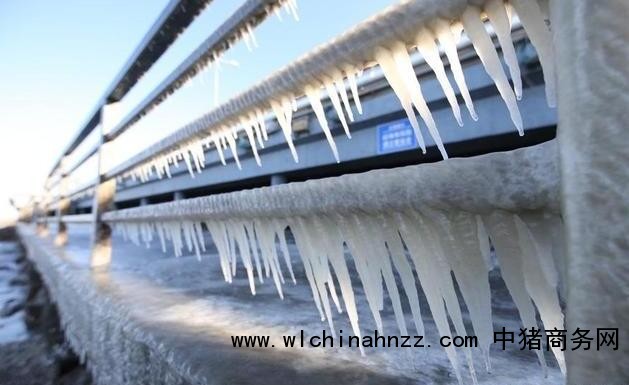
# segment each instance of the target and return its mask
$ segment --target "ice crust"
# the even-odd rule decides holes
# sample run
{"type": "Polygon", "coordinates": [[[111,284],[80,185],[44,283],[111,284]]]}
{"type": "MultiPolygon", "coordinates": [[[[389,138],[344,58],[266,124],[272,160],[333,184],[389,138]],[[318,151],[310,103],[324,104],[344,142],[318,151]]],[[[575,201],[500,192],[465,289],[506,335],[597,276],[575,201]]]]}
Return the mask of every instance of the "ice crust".
{"type": "MultiPolygon", "coordinates": [[[[244,266],[252,294],[256,294],[256,285],[270,278],[282,298],[284,294],[283,283],[294,278],[292,264],[286,245],[287,228],[293,234],[316,307],[334,334],[334,312],[346,312],[355,335],[362,335],[347,263],[355,266],[377,329],[384,333],[408,334],[402,303],[406,302],[411,310],[414,330],[424,331],[421,313],[431,313],[440,335],[467,335],[452,275],[458,284],[472,321],[473,334],[478,336],[485,369],[490,369],[489,350],[493,331],[488,278],[489,239],[496,250],[500,269],[525,327],[540,327],[536,321],[536,308],[546,329],[563,328],[563,318],[557,288],[559,282],[553,261],[561,251],[554,247],[548,233],[561,225],[557,203],[552,197],[558,195],[555,144],[551,142],[525,149],[445,162],[258,189],[145,207],[123,210],[106,214],[105,218],[134,243],[149,245],[158,236],[163,250],[180,256],[190,252],[200,256],[205,247],[202,229],[208,230],[219,253],[219,261],[225,282],[233,282],[238,263],[244,266]],[[385,298],[390,298],[398,330],[384,330],[380,313],[383,309],[385,298]],[[422,287],[430,309],[420,309],[416,284],[422,287]],[[353,196],[338,195],[339,189],[353,190],[353,196]],[[329,204],[335,199],[345,201],[342,205],[329,204]],[[404,296],[395,282],[398,275],[404,296]],[[450,201],[446,191],[457,193],[450,201]],[[420,190],[412,181],[423,182],[420,190]],[[352,258],[345,258],[345,249],[352,258]],[[398,189],[398,195],[388,193],[398,189]]],[[[446,352],[460,383],[463,379],[459,353],[453,348],[447,348],[446,352]]],[[[471,380],[476,383],[476,371],[471,350],[465,348],[462,352],[471,380]]],[[[561,369],[565,370],[563,351],[552,350],[561,369]]],[[[541,353],[539,358],[545,371],[546,364],[541,353]]]]}
{"type": "MultiPolygon", "coordinates": [[[[447,58],[457,87],[472,118],[477,118],[456,50],[461,31],[467,35],[504,101],[518,134],[524,135],[522,119],[517,104],[522,95],[520,72],[510,32],[512,19],[517,16],[537,50],[543,70],[548,105],[555,106],[555,88],[552,39],[544,14],[536,1],[516,0],[505,2],[501,0],[479,1],[448,0],[436,5],[429,1],[407,1],[389,8],[283,69],[157,144],[133,160],[122,176],[146,181],[155,175],[159,178],[170,175],[170,167],[183,160],[192,176],[204,167],[204,151],[213,147],[218,151],[221,162],[225,160],[223,153],[226,142],[235,153],[234,142],[240,135],[248,141],[257,163],[262,164],[257,149],[262,148],[268,137],[262,128],[265,116],[270,113],[278,123],[295,161],[299,159],[292,137],[292,118],[297,98],[305,96],[316,116],[337,163],[341,159],[334,141],[335,127],[331,127],[322,111],[322,98],[329,100],[347,137],[351,138],[351,123],[362,111],[356,79],[365,68],[378,64],[399,100],[413,128],[421,150],[427,151],[423,132],[425,128],[445,160],[449,157],[431,113],[422,95],[420,83],[412,67],[410,56],[416,49],[434,72],[458,123],[462,125],[459,103],[442,61],[440,50],[447,58]],[[513,85],[512,89],[502,65],[502,61],[488,31],[495,31],[513,85]],[[390,29],[376,38],[373,30],[390,29]],[[424,127],[420,126],[416,113],[420,115],[424,127]]],[[[291,15],[296,8],[294,1],[285,1],[284,6],[291,15]]],[[[234,153],[235,162],[240,168],[240,162],[234,153]]],[[[249,36],[246,30],[242,36],[249,36]]]]}

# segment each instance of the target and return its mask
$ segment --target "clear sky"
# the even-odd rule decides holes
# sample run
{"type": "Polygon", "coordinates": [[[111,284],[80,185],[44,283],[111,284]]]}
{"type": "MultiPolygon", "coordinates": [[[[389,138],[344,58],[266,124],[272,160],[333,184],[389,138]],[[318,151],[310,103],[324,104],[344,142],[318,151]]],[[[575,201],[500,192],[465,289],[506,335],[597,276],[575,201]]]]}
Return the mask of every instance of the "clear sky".
{"type": "MultiPolygon", "coordinates": [[[[8,203],[9,196],[19,198],[41,193],[44,180],[58,156],[93,109],[96,103],[169,0],[67,0],[61,1],[39,0],[1,0],[0,5],[0,178],[0,222],[14,214],[8,203]]],[[[300,21],[295,21],[283,12],[283,22],[273,15],[254,31],[259,47],[249,52],[243,42],[225,54],[225,59],[239,64],[223,64],[220,73],[219,102],[235,95],[316,46],[323,43],[384,8],[396,0],[298,0],[300,21]]],[[[123,160],[214,107],[213,93],[214,75],[211,70],[201,75],[122,136],[115,144],[117,158],[123,160]]],[[[130,110],[147,94],[245,0],[214,0],[121,103],[121,115],[130,110]]],[[[80,185],[93,176],[95,162],[88,162],[77,171],[73,184],[80,185]]],[[[77,156],[89,147],[89,141],[77,151],[77,156]]]]}

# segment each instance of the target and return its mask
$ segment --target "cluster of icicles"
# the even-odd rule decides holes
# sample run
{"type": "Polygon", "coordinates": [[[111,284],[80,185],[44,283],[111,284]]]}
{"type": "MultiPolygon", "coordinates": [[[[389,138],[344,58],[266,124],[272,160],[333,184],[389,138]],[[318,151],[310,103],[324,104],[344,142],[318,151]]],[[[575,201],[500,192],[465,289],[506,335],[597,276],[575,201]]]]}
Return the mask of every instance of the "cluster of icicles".
{"type": "MultiPolygon", "coordinates": [[[[346,312],[355,335],[361,337],[356,303],[347,263],[346,250],[351,255],[378,330],[383,333],[381,314],[385,297],[383,283],[390,299],[399,331],[403,336],[408,333],[394,270],[398,275],[411,310],[414,327],[419,335],[424,335],[424,328],[414,274],[415,270],[440,336],[451,336],[448,316],[459,336],[467,335],[451,273],[453,272],[468,310],[486,368],[490,370],[489,351],[493,333],[488,272],[493,268],[490,256],[490,242],[494,246],[502,276],[518,309],[524,328],[537,327],[535,307],[546,329],[563,329],[564,323],[557,292],[558,280],[555,264],[561,250],[560,218],[555,215],[540,213],[519,215],[497,211],[483,216],[462,212],[454,213],[432,210],[412,210],[375,215],[365,214],[343,215],[337,214],[289,218],[228,219],[216,221],[116,222],[115,227],[136,244],[146,243],[147,247],[158,237],[165,252],[168,240],[172,242],[175,255],[181,256],[186,248],[200,257],[205,250],[204,227],[209,232],[220,256],[220,265],[226,282],[231,282],[237,271],[238,255],[248,276],[252,295],[256,291],[255,280],[272,279],[281,298],[287,270],[291,280],[295,282],[285,231],[289,228],[294,237],[321,321],[327,319],[331,332],[335,333],[332,308],[346,312]]],[[[458,380],[462,381],[457,354],[453,348],[445,348],[458,380]]],[[[477,383],[470,349],[464,351],[471,378],[477,383]]],[[[564,357],[561,349],[551,348],[561,369],[565,373],[564,357]]],[[[542,351],[536,351],[543,370],[547,370],[542,351]]]]}
{"type": "MultiPolygon", "coordinates": [[[[523,125],[517,102],[522,96],[522,85],[520,72],[511,35],[511,22],[515,12],[537,51],[542,66],[546,87],[546,98],[550,106],[555,106],[555,81],[552,40],[546,9],[533,0],[510,0],[509,4],[501,0],[488,0],[483,9],[471,5],[466,8],[458,22],[436,19],[428,26],[424,26],[415,34],[416,49],[435,73],[459,125],[463,124],[458,100],[453,87],[448,78],[441,56],[440,50],[446,54],[457,87],[473,121],[478,119],[465,79],[457,51],[457,45],[464,30],[467,34],[488,74],[493,79],[501,96],[505,102],[513,122],[519,134],[523,136],[523,125]],[[496,34],[513,83],[513,90],[503,68],[497,51],[483,21],[485,16],[496,34]]],[[[200,172],[204,165],[204,149],[216,148],[221,161],[225,165],[225,150],[230,149],[237,166],[241,167],[238,155],[237,140],[240,133],[244,133],[250,145],[257,164],[261,164],[258,150],[268,138],[264,117],[269,110],[273,113],[289,147],[294,160],[298,163],[298,155],[292,140],[292,115],[297,105],[295,95],[280,95],[264,105],[244,113],[236,122],[212,128],[207,137],[190,141],[163,155],[159,155],[124,175],[147,181],[156,171],[158,177],[170,176],[169,166],[178,164],[177,160],[184,160],[190,173],[200,172]]],[[[379,47],[374,50],[373,59],[380,67],[399,100],[412,126],[421,150],[425,153],[426,145],[415,111],[419,114],[444,159],[448,156],[431,113],[423,96],[420,84],[415,74],[407,45],[399,41],[387,47],[379,47]]],[[[362,114],[357,85],[357,77],[363,72],[362,64],[356,64],[357,68],[346,64],[343,68],[330,69],[321,83],[304,85],[303,92],[317,118],[337,162],[340,158],[325,115],[321,98],[329,98],[347,137],[351,138],[348,122],[354,121],[354,114],[348,94],[350,90],[356,112],[362,114]]],[[[289,1],[284,4],[292,11],[294,3],[289,1]]]]}
{"type": "MultiPolygon", "coordinates": [[[[193,178],[195,171],[200,173],[205,164],[204,147],[209,149],[213,145],[218,150],[222,164],[226,164],[223,150],[229,146],[233,154],[239,169],[242,169],[237,154],[236,144],[238,139],[237,130],[233,130],[231,135],[225,129],[205,140],[190,140],[177,146],[175,150],[144,163],[123,174],[119,177],[120,181],[129,178],[146,182],[152,178],[154,171],[159,179],[165,176],[171,177],[170,166],[179,167],[179,161],[185,163],[190,174],[193,178]]],[[[199,75],[214,68],[214,88],[213,93],[215,102],[218,101],[219,73],[223,59],[220,52],[214,52],[210,62],[202,66],[196,71],[199,75]]],[[[284,0],[273,6],[266,6],[265,10],[267,15],[274,13],[281,22],[283,20],[281,9],[283,9],[296,20],[299,20],[297,4],[296,0],[284,0]]],[[[245,42],[246,47],[250,51],[259,46],[250,23],[246,23],[237,33],[239,38],[245,42]]],[[[254,114],[257,125],[255,135],[260,138],[263,134],[264,141],[268,140],[268,136],[261,111],[254,114]]],[[[259,144],[263,149],[264,143],[259,139],[259,144]]],[[[259,164],[259,158],[256,150],[255,154],[259,164]]],[[[229,65],[236,62],[228,61],[229,65]]],[[[203,76],[199,77],[203,83],[203,76]]],[[[249,127],[253,127],[250,122],[249,127]]]]}

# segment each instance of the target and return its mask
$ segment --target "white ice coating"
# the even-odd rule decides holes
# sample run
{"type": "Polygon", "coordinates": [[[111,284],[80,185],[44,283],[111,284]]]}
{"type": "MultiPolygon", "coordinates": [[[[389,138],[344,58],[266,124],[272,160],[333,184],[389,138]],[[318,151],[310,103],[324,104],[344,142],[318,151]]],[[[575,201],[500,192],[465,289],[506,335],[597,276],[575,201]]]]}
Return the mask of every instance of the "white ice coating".
{"type": "MultiPolygon", "coordinates": [[[[326,320],[334,335],[334,310],[347,313],[354,335],[361,336],[357,307],[348,266],[350,262],[355,266],[377,328],[385,334],[408,334],[402,299],[409,304],[414,329],[422,336],[424,332],[422,311],[416,284],[420,285],[428,303],[430,312],[441,336],[453,336],[450,320],[457,335],[467,335],[452,274],[458,284],[471,319],[473,332],[479,339],[479,350],[489,371],[489,350],[493,331],[487,259],[489,251],[487,234],[495,247],[502,276],[519,311],[524,327],[540,327],[536,320],[536,308],[546,330],[563,329],[563,316],[557,292],[557,275],[553,261],[553,229],[562,224],[559,215],[546,212],[534,212],[521,215],[500,211],[479,215],[462,211],[448,211],[424,208],[420,210],[409,208],[404,211],[342,215],[333,213],[299,217],[259,217],[251,219],[238,218],[218,220],[178,220],[147,222],[114,222],[125,237],[137,244],[150,244],[156,232],[164,251],[169,240],[175,255],[180,257],[187,250],[200,258],[205,248],[202,228],[207,229],[217,249],[224,280],[229,283],[237,273],[238,258],[244,267],[253,295],[256,291],[256,282],[271,277],[280,297],[284,295],[282,286],[286,280],[286,271],[295,280],[284,233],[289,229],[293,234],[313,297],[322,320],[326,320]],[[380,313],[391,303],[398,331],[384,330],[380,313]],[[396,274],[400,279],[401,289],[396,282],[396,274]]],[[[459,382],[463,382],[457,349],[451,347],[445,349],[459,382]]],[[[471,349],[458,349],[464,353],[471,381],[476,382],[471,349]]],[[[552,349],[561,369],[566,371],[562,350],[552,349]]],[[[546,371],[546,365],[542,353],[538,351],[538,357],[546,371]]]]}
{"type": "MultiPolygon", "coordinates": [[[[522,118],[516,102],[523,95],[520,73],[510,33],[512,10],[516,12],[538,53],[546,82],[546,92],[549,105],[554,105],[555,94],[552,38],[543,11],[536,1],[516,0],[506,3],[501,0],[486,1],[483,8],[468,4],[458,21],[436,18],[425,25],[419,25],[412,40],[420,54],[435,74],[458,123],[462,124],[460,108],[441,56],[442,51],[447,60],[458,89],[473,120],[478,120],[457,52],[457,43],[462,32],[467,34],[483,65],[496,86],[520,135],[524,135],[522,118]],[[488,32],[489,27],[495,32],[514,85],[513,90],[503,69],[497,49],[488,32]],[[487,26],[482,18],[487,15],[487,26]]],[[[257,164],[262,164],[256,148],[263,148],[268,136],[264,116],[269,113],[274,114],[295,161],[298,162],[298,153],[292,137],[292,115],[296,110],[296,95],[283,93],[270,98],[242,112],[240,117],[229,119],[240,123],[235,125],[226,122],[207,129],[200,137],[143,163],[127,174],[145,181],[155,172],[160,179],[163,175],[170,176],[169,168],[179,160],[184,160],[192,175],[203,168],[203,146],[216,148],[222,163],[226,163],[223,150],[229,146],[240,168],[235,139],[239,136],[247,137],[257,164]],[[223,135],[225,125],[235,134],[236,138],[223,135]]],[[[364,61],[354,63],[343,62],[305,80],[299,88],[308,99],[337,162],[341,159],[332,134],[333,127],[326,121],[323,102],[319,97],[327,97],[335,111],[347,137],[351,138],[350,124],[355,118],[350,101],[350,92],[357,112],[362,113],[357,78],[368,63],[364,61]]],[[[379,64],[386,79],[399,100],[412,126],[422,152],[426,153],[426,145],[416,115],[418,111],[443,158],[447,159],[448,155],[432,115],[424,98],[408,52],[409,42],[393,41],[384,46],[374,47],[371,61],[379,64]]],[[[291,14],[296,13],[295,1],[286,1],[281,4],[291,14]]],[[[254,40],[248,25],[243,32],[252,45],[254,40]]]]}

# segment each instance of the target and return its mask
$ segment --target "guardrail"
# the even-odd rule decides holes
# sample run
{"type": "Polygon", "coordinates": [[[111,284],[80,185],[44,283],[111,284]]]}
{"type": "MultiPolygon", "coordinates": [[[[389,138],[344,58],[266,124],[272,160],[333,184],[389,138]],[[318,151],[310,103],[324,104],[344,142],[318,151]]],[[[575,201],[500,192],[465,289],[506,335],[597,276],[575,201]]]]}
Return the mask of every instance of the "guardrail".
{"type": "MultiPolygon", "coordinates": [[[[53,205],[57,213],[54,220],[59,223],[55,243],[62,246],[67,242],[67,223],[95,223],[95,245],[108,237],[109,231],[106,224],[102,223],[99,218],[103,210],[109,209],[115,192],[117,175],[105,175],[105,170],[102,166],[102,158],[108,144],[125,131],[151,109],[162,102],[208,64],[227,50],[266,18],[275,9],[288,2],[284,0],[247,0],[224,22],[126,117],[113,128],[111,110],[133,87],[212,0],[171,0],[150,29],[97,104],[92,113],[68,145],[52,168],[45,185],[47,192],[57,187],[59,191],[54,203],[48,192],[38,208],[21,215],[22,219],[32,216],[42,217],[53,205]],[[94,181],[72,191],[67,188],[67,178],[86,161],[95,156],[99,159],[98,174],[94,181]],[[88,216],[67,216],[70,206],[70,197],[94,191],[93,213],[88,216]],[[96,128],[100,128],[97,142],[70,166],[66,164],[68,158],[96,128]]],[[[109,260],[109,251],[104,247],[96,247],[92,259],[103,261],[94,264],[107,264],[109,260]]],[[[47,233],[45,229],[49,218],[38,222],[42,233],[47,233]]]]}
{"type": "MultiPolygon", "coordinates": [[[[448,179],[448,186],[401,179],[396,182],[407,189],[389,189],[384,180],[365,186],[357,176],[312,184],[327,189],[323,194],[306,196],[305,207],[316,210],[325,209],[369,210],[371,204],[391,204],[388,193],[413,204],[429,202],[454,210],[467,209],[473,212],[477,203],[500,209],[510,206],[508,198],[527,198],[519,194],[527,190],[551,211],[560,207],[567,249],[562,259],[565,268],[569,330],[581,327],[622,327],[629,313],[626,298],[628,289],[626,248],[628,194],[627,151],[627,55],[625,16],[629,10],[626,1],[593,2],[588,0],[552,1],[510,0],[542,61],[549,103],[553,103],[555,78],[558,84],[559,126],[558,135],[559,161],[554,168],[546,164],[535,173],[539,176],[562,175],[558,201],[546,193],[559,190],[549,179],[531,179],[526,167],[492,168],[473,171],[480,179],[464,183],[475,161],[461,160],[462,169],[452,170],[452,162],[425,167],[420,170],[453,171],[435,177],[448,179]],[[347,207],[326,200],[328,189],[351,195],[356,187],[365,199],[347,207]],[[488,183],[506,188],[488,197],[482,188],[488,183]],[[545,21],[553,21],[554,47],[545,21]],[[552,69],[555,61],[559,70],[556,75],[552,69]]],[[[423,29],[439,29],[435,21],[447,21],[440,37],[449,38],[460,20],[500,93],[510,106],[515,125],[519,125],[512,92],[499,59],[483,29],[480,5],[493,6],[485,10],[504,49],[509,47],[510,30],[500,10],[503,1],[419,0],[397,4],[281,71],[152,148],[153,153],[133,159],[139,163],[196,139],[202,146],[219,131],[223,134],[217,142],[221,150],[237,135],[256,127],[241,119],[272,108],[290,145],[290,121],[294,97],[303,95],[307,86],[323,84],[333,100],[338,82],[356,70],[378,62],[407,112],[417,108],[429,128],[431,117],[422,104],[420,86],[408,70],[407,49],[423,29]],[[405,73],[402,82],[395,70],[405,73]]],[[[95,189],[92,219],[95,233],[91,266],[104,266],[110,263],[110,222],[134,222],[189,219],[206,220],[213,215],[232,215],[231,209],[244,216],[268,215],[269,208],[285,210],[296,202],[291,191],[305,188],[306,184],[271,190],[259,190],[136,209],[107,212],[115,193],[118,173],[106,174],[100,167],[96,181],[80,190],[95,189]],[[238,198],[252,199],[256,206],[239,206],[238,198]],[[200,213],[198,203],[206,205],[200,213]]],[[[47,188],[62,184],[75,167],[63,169],[64,159],[101,123],[100,142],[87,154],[102,157],[106,144],[187,79],[208,56],[194,54],[108,135],[104,128],[112,128],[109,107],[121,98],[161,53],[142,48],[116,81],[55,165],[47,188]],[[132,70],[140,57],[149,57],[149,61],[132,70]]],[[[568,381],[614,383],[626,377],[627,350],[568,351],[568,381]]],[[[67,242],[66,223],[75,219],[66,215],[71,192],[62,190],[55,201],[59,225],[58,242],[67,242]]],[[[536,315],[527,292],[529,284],[539,295],[538,278],[544,278],[544,270],[532,270],[534,281],[519,283],[519,300],[527,304],[534,325],[536,315]]],[[[176,16],[180,1],[168,11],[147,41],[153,41],[168,23],[187,25],[193,17],[176,16]]],[[[321,292],[330,278],[327,260],[324,265],[312,258],[321,292]]],[[[51,203],[47,199],[41,207],[23,209],[21,219],[41,218],[51,203]]],[[[243,12],[254,19],[240,21],[254,25],[269,12],[243,12]]],[[[225,35],[225,45],[238,34],[236,17],[225,35]]],[[[495,227],[510,239],[519,224],[514,222],[507,228],[495,227]]],[[[512,263],[510,275],[522,274],[523,264],[512,263]]],[[[547,153],[534,157],[540,166],[551,156],[547,153]]],[[[401,176],[384,171],[374,175],[385,178],[401,176]]],[[[161,42],[162,48],[172,43],[177,33],[161,42]]],[[[224,49],[215,40],[204,49],[224,49]]],[[[247,1],[249,5],[269,6],[267,1],[247,1]]],[[[337,99],[332,101],[340,118],[341,102],[337,99]]],[[[461,319],[457,334],[465,335],[465,328],[461,319]]],[[[456,53],[446,49],[447,59],[455,58],[456,53]]],[[[437,289],[437,302],[443,307],[442,295],[437,289]]],[[[534,301],[546,302],[549,296],[543,295],[534,301]]],[[[325,226],[319,226],[317,234],[326,232],[325,226]]],[[[320,106],[310,99],[314,112],[320,106]]],[[[443,325],[448,325],[446,314],[442,314],[443,325]]],[[[430,275],[430,268],[416,272],[430,275]]],[[[118,172],[128,171],[133,165],[127,165],[118,172]]],[[[384,298],[376,293],[376,305],[384,298]]],[[[527,202],[516,209],[528,210],[527,202]]],[[[507,58],[508,71],[515,70],[507,58]]],[[[478,276],[470,271],[471,283],[478,276]]],[[[200,10],[209,1],[199,1],[200,10]]],[[[542,234],[551,242],[554,235],[542,234]]],[[[315,194],[310,188],[304,194],[315,194]]]]}
{"type": "MultiPolygon", "coordinates": [[[[490,16],[495,30],[485,31],[480,11],[463,0],[448,0],[437,4],[427,0],[406,2],[392,6],[293,62],[262,81],[113,169],[105,170],[102,160],[107,154],[108,144],[212,61],[261,22],[278,6],[294,7],[291,0],[248,0],[120,122],[112,121],[115,104],[150,67],[145,61],[137,68],[128,63],[98,105],[97,112],[80,131],[51,173],[60,177],[47,183],[47,189],[58,187],[60,191],[56,201],[58,229],[56,243],[63,246],[67,241],[67,220],[71,197],[93,191],[92,217],[94,224],[94,245],[92,253],[92,266],[109,265],[111,249],[111,229],[103,217],[104,213],[111,210],[118,179],[138,167],[167,174],[170,165],[184,160],[191,171],[195,164],[198,171],[202,168],[205,149],[213,146],[220,154],[230,148],[236,161],[235,139],[240,136],[249,140],[254,155],[259,164],[256,141],[261,146],[268,133],[265,126],[266,114],[274,115],[296,161],[297,155],[293,145],[291,121],[294,109],[308,105],[316,116],[337,159],[338,155],[321,104],[322,97],[332,105],[348,136],[350,136],[343,106],[350,121],[352,116],[349,100],[353,100],[360,112],[360,96],[354,74],[378,63],[382,69],[382,75],[391,85],[413,125],[418,141],[425,152],[425,146],[413,108],[417,109],[442,155],[447,158],[437,130],[417,82],[417,59],[414,64],[406,48],[418,45],[424,72],[434,71],[459,122],[460,114],[440,58],[448,59],[471,116],[476,117],[459,61],[458,48],[479,53],[483,64],[496,84],[513,117],[520,114],[511,102],[516,99],[513,90],[505,89],[506,76],[492,67],[499,60],[494,45],[513,50],[511,26],[506,30],[490,16]],[[93,182],[73,191],[67,189],[67,177],[93,155],[98,159],[98,174],[93,182]],[[96,126],[100,127],[98,142],[71,167],[66,167],[66,159],[96,126]],[[461,18],[472,39],[457,46],[455,33],[451,32],[450,23],[461,18]],[[409,90],[399,78],[406,76],[409,90]],[[444,52],[439,53],[436,42],[442,45],[444,52]],[[327,93],[321,94],[319,88],[324,88],[327,93]]],[[[171,2],[130,60],[138,61],[146,57],[156,60],[194,18],[191,14],[182,15],[182,7],[171,2]],[[161,38],[160,28],[171,28],[166,36],[161,38]],[[148,49],[151,44],[161,44],[156,52],[148,49]]],[[[524,29],[533,28],[537,40],[549,39],[550,33],[536,30],[539,26],[529,20],[544,17],[540,12],[534,15],[523,14],[522,21],[524,29]]],[[[195,16],[209,1],[199,3],[191,11],[195,16]]],[[[513,36],[524,37],[521,25],[516,24],[513,36]]],[[[46,201],[40,211],[48,212],[46,201]]],[[[514,118],[517,128],[521,131],[518,120],[514,118]]]]}

